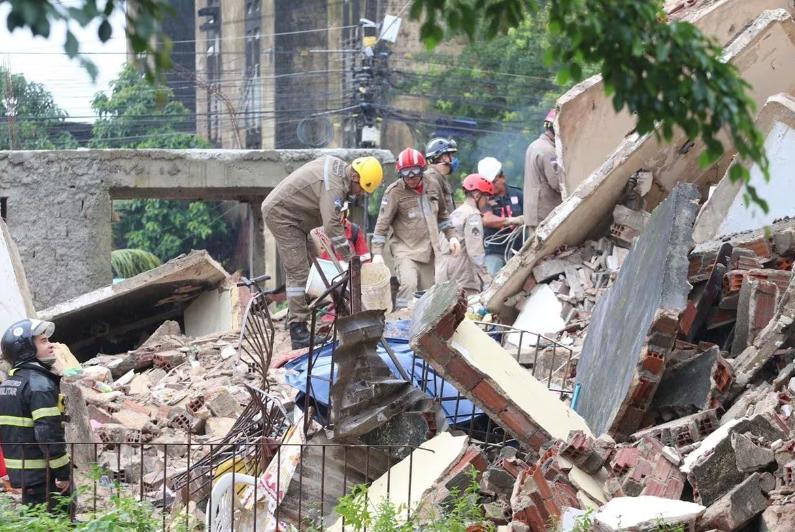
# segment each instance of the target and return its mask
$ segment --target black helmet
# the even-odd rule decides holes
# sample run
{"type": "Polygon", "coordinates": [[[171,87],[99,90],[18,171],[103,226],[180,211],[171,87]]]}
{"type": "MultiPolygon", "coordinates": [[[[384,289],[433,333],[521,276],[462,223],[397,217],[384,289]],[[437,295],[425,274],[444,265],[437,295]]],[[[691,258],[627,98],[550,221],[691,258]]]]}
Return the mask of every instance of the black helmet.
{"type": "Polygon", "coordinates": [[[33,319],[24,319],[13,324],[6,330],[0,342],[0,346],[3,355],[6,360],[13,365],[17,363],[36,359],[36,350],[33,339],[36,336],[43,335],[49,338],[53,334],[55,327],[52,322],[33,319]]]}
{"type": "Polygon", "coordinates": [[[434,162],[437,158],[446,153],[453,153],[458,151],[457,145],[456,141],[450,138],[448,139],[439,137],[441,138],[434,138],[427,143],[425,150],[425,156],[430,162],[434,162]]]}

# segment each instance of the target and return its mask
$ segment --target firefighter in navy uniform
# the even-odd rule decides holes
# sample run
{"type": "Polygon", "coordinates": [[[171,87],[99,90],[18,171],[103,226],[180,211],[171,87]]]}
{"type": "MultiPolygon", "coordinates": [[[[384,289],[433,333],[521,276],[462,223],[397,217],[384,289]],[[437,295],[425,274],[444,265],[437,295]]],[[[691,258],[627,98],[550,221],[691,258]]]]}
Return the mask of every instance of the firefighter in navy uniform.
{"type": "MultiPolygon", "coordinates": [[[[0,439],[11,484],[22,491],[22,503],[32,505],[47,503],[51,512],[57,507],[54,495],[70,495],[72,490],[70,458],[66,451],[64,427],[64,410],[63,399],[60,393],[60,378],[49,370],[55,361],[54,349],[48,338],[54,333],[54,323],[32,319],[25,319],[14,324],[6,330],[0,342],[2,353],[12,366],[9,376],[0,386],[0,439]]],[[[73,512],[73,502],[68,511],[73,512]]]]}

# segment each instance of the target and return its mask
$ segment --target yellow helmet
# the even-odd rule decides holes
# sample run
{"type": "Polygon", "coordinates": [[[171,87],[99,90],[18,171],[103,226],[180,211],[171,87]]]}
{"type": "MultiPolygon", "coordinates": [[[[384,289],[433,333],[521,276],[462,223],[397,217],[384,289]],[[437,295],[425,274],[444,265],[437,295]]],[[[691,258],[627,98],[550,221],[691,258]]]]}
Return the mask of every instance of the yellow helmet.
{"type": "Polygon", "coordinates": [[[368,193],[373,193],[381,184],[383,180],[383,170],[380,162],[374,157],[368,156],[366,157],[359,157],[352,161],[351,165],[353,169],[360,176],[359,184],[364,191],[368,193]]]}

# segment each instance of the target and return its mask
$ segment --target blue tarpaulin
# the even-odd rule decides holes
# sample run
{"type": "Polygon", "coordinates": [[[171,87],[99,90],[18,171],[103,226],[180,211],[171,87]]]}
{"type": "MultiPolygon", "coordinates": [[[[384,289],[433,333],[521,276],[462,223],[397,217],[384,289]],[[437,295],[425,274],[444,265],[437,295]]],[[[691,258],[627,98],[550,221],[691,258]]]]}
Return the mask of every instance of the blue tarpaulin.
{"type": "MultiPolygon", "coordinates": [[[[471,401],[460,395],[455,387],[438,376],[430,365],[426,364],[421,357],[415,357],[407,340],[399,338],[384,338],[412,380],[413,385],[433,398],[441,398],[441,405],[447,417],[448,423],[452,425],[471,422],[472,416],[482,414],[481,410],[476,408],[471,401]]],[[[312,369],[312,396],[315,403],[327,408],[329,403],[329,383],[331,367],[331,357],[332,345],[328,344],[313,353],[315,360],[312,369]]],[[[299,390],[298,403],[302,403],[306,384],[308,365],[308,354],[288,362],[285,367],[295,372],[288,372],[286,378],[288,384],[299,390]]],[[[386,350],[379,344],[377,352],[396,378],[402,378],[386,350]]]]}

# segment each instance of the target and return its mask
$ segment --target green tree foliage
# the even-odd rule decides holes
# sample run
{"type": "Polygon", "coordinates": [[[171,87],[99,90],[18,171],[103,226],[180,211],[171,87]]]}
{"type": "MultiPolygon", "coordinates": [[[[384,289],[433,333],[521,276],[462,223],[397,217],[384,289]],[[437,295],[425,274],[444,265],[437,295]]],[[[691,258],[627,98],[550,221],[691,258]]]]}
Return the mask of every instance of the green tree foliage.
{"type": "Polygon", "coordinates": [[[67,28],[64,50],[69,57],[79,61],[94,79],[97,74],[97,68],[90,60],[80,54],[80,44],[70,28],[75,24],[84,27],[94,22],[98,22],[97,35],[101,42],[105,42],[112,37],[112,27],[109,19],[114,12],[122,12],[125,16],[125,31],[130,48],[142,59],[138,62],[148,78],[153,79],[161,72],[170,68],[172,43],[170,39],[161,32],[160,24],[172,10],[167,0],[136,0],[132,3],[121,0],[79,0],[75,2],[63,2],[59,0],[3,0],[3,3],[9,3],[11,8],[6,20],[9,31],[17,29],[29,29],[33,35],[48,38],[53,24],[66,22],[67,28]]]}
{"type": "Polygon", "coordinates": [[[98,116],[93,128],[90,146],[97,148],[164,148],[173,149],[196,148],[209,148],[209,143],[194,134],[184,131],[191,127],[194,119],[189,110],[178,101],[173,100],[173,91],[163,84],[149,82],[143,73],[131,65],[126,65],[119,74],[118,78],[111,83],[112,88],[110,96],[101,92],[96,94],[92,101],[92,107],[98,116]]]}
{"type": "MultiPolygon", "coordinates": [[[[194,120],[188,109],[173,99],[173,92],[163,84],[149,82],[144,73],[128,64],[113,83],[110,96],[99,92],[92,101],[92,106],[99,117],[94,125],[90,146],[97,148],[159,148],[180,149],[209,147],[207,142],[194,134],[183,131],[194,120]]],[[[134,248],[151,252],[163,262],[192,249],[205,249],[217,259],[223,261],[230,256],[229,227],[224,218],[220,202],[193,202],[173,200],[123,200],[114,203],[120,221],[114,224],[114,247],[119,248],[134,248]]]]}
{"type": "Polygon", "coordinates": [[[72,135],[60,129],[68,115],[56,105],[51,94],[40,84],[28,81],[23,75],[10,73],[6,68],[0,66],[0,149],[5,150],[13,149],[28,150],[76,148],[78,144],[72,135]],[[11,116],[14,117],[12,126],[11,116]]]}
{"type": "MultiPolygon", "coordinates": [[[[726,150],[717,136],[721,130],[729,132],[735,149],[742,159],[758,163],[765,176],[769,176],[769,166],[760,133],[754,127],[754,104],[748,94],[748,86],[734,66],[720,61],[721,49],[692,24],[685,22],[669,23],[662,9],[663,0],[549,0],[542,3],[549,6],[549,30],[560,40],[548,48],[545,57],[547,64],[559,67],[558,81],[564,83],[583,79],[587,65],[597,65],[605,81],[605,89],[612,97],[615,110],[626,108],[637,116],[637,131],[642,134],[653,131],[669,140],[675,127],[681,128],[692,139],[700,138],[707,148],[700,161],[703,167],[713,164],[726,150]]],[[[428,46],[435,46],[445,35],[445,25],[449,33],[463,32],[473,38],[480,30],[493,37],[519,26],[528,14],[538,12],[540,0],[414,0],[411,11],[413,18],[424,18],[420,33],[428,46]]],[[[733,180],[742,179],[746,185],[746,199],[755,202],[766,212],[767,206],[748,183],[750,174],[745,166],[736,165],[730,174],[733,180]]]]}
{"type": "MultiPolygon", "coordinates": [[[[394,87],[398,93],[405,92],[430,98],[435,111],[444,116],[471,118],[477,121],[477,130],[469,137],[456,136],[460,149],[459,156],[462,163],[458,178],[476,171],[477,161],[486,156],[496,157],[502,162],[510,184],[521,186],[524,153],[527,146],[542,130],[543,118],[558,96],[566,87],[556,82],[556,70],[544,64],[544,51],[549,45],[546,10],[533,14],[529,14],[516,26],[490,40],[482,37],[464,47],[461,52],[454,55],[429,51],[412,58],[412,70],[402,70],[396,73],[394,87]]],[[[427,140],[436,128],[434,123],[422,123],[417,128],[417,138],[427,140]]]]}

